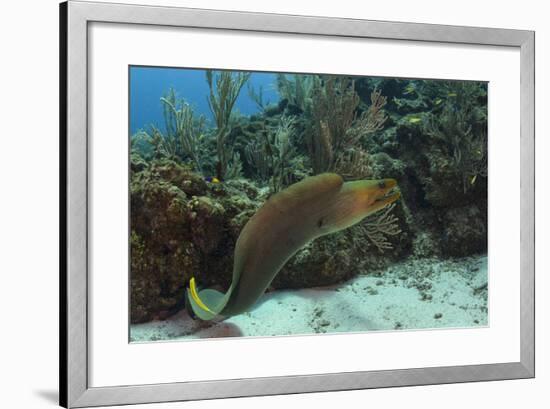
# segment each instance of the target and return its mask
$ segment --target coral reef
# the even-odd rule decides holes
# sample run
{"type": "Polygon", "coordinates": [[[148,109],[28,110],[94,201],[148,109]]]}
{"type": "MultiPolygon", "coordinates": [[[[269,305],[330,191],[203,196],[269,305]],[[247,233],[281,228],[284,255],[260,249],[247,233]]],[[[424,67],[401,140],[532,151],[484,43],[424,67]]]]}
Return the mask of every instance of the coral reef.
{"type": "Polygon", "coordinates": [[[295,74],[291,76],[291,78],[284,74],[277,74],[277,87],[282,100],[289,105],[291,110],[295,113],[310,113],[313,99],[314,97],[313,93],[315,88],[321,83],[321,76],[315,75],[305,75],[295,74]]]}
{"type": "Polygon", "coordinates": [[[347,164],[355,162],[353,167],[355,179],[369,177],[368,160],[368,155],[362,148],[362,143],[364,139],[381,129],[386,119],[382,109],[386,103],[386,99],[376,90],[372,91],[370,107],[358,116],[357,111],[360,102],[360,98],[354,88],[354,81],[347,78],[328,76],[321,82],[315,84],[312,91],[311,116],[310,124],[306,130],[306,138],[309,155],[314,174],[330,171],[339,171],[345,169],[349,174],[350,168],[347,164]]]}
{"type": "Polygon", "coordinates": [[[397,178],[403,195],[403,203],[407,214],[415,214],[408,219],[415,234],[413,252],[419,256],[465,256],[486,251],[487,211],[487,84],[478,82],[371,79],[357,81],[356,91],[364,99],[376,88],[389,98],[385,109],[388,116],[383,132],[374,135],[367,145],[374,177],[384,176],[397,178]],[[471,206],[477,211],[464,211],[471,206]]]}
{"type": "MultiPolygon", "coordinates": [[[[174,161],[164,159],[151,161],[147,167],[139,171],[132,171],[130,192],[131,198],[131,322],[141,322],[182,305],[184,288],[191,276],[198,276],[203,282],[226,285],[231,275],[231,269],[226,266],[231,265],[232,251],[237,236],[246,221],[254,212],[257,205],[246,197],[246,192],[253,191],[253,195],[257,195],[257,190],[251,186],[242,186],[247,182],[241,181],[237,190],[228,185],[207,184],[202,177],[174,161]]],[[[133,170],[139,165],[139,158],[136,154],[132,158],[133,170]]]]}
{"type": "Polygon", "coordinates": [[[233,121],[232,116],[233,108],[241,90],[250,77],[251,73],[243,72],[233,73],[229,71],[221,71],[217,72],[207,69],[206,74],[207,81],[210,91],[208,101],[210,109],[213,115],[216,126],[216,146],[218,162],[218,176],[220,179],[225,178],[229,179],[239,176],[241,171],[240,157],[238,153],[234,152],[231,142],[227,137],[230,135],[233,121]]]}
{"type": "Polygon", "coordinates": [[[202,158],[204,153],[205,129],[205,119],[203,115],[196,118],[192,109],[189,104],[182,99],[178,99],[174,89],[170,89],[168,93],[160,99],[163,105],[164,122],[166,129],[164,133],[156,127],[152,125],[150,131],[142,131],[134,138],[134,142],[140,138],[145,139],[153,148],[153,155],[158,158],[163,157],[185,161],[189,161],[193,164],[195,171],[202,172],[202,158]]]}
{"type": "Polygon", "coordinates": [[[444,227],[442,245],[442,251],[445,256],[462,256],[466,254],[470,254],[481,253],[487,249],[487,225],[486,212],[481,210],[477,205],[466,205],[468,206],[452,208],[444,215],[444,219],[442,223],[444,227]]]}
{"type": "Polygon", "coordinates": [[[264,131],[259,133],[260,137],[252,137],[250,142],[245,148],[245,156],[248,163],[252,164],[257,176],[260,181],[268,182],[272,193],[274,193],[289,185],[293,182],[291,171],[291,158],[295,156],[296,152],[292,142],[294,135],[293,119],[286,116],[282,116],[277,126],[272,128],[265,128],[264,131]]]}
{"type": "Polygon", "coordinates": [[[334,284],[359,275],[378,271],[403,258],[458,257],[487,252],[487,84],[478,82],[434,81],[318,75],[276,75],[279,102],[268,104],[261,88],[257,91],[248,83],[251,73],[206,70],[207,100],[212,116],[211,123],[171,90],[159,101],[163,109],[164,127],[151,127],[132,136],[130,164],[131,226],[131,321],[135,323],[164,317],[183,308],[184,290],[192,275],[203,285],[225,290],[230,283],[235,243],[246,222],[271,195],[308,176],[329,171],[339,173],[345,180],[395,178],[398,183],[403,199],[351,228],[311,242],[290,259],[272,283],[272,289],[302,288],[334,284]],[[248,84],[248,96],[260,109],[251,116],[237,115],[235,105],[243,87],[248,84]]]}

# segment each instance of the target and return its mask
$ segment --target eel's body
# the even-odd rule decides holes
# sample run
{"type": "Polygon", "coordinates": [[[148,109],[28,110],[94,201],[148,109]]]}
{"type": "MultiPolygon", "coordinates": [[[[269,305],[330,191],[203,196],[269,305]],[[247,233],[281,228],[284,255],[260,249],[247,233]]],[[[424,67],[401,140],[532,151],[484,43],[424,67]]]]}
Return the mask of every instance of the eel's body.
{"type": "Polygon", "coordinates": [[[193,278],[187,291],[188,301],[196,316],[204,320],[208,320],[218,317],[228,317],[242,313],[250,309],[266,290],[276,275],[288,260],[292,256],[308,242],[322,236],[350,227],[364,218],[398,199],[399,193],[388,194],[396,185],[396,181],[392,179],[356,181],[344,183],[339,175],[327,173],[307,178],[289,187],[270,198],[245,225],[237,241],[235,250],[233,274],[231,286],[225,294],[208,288],[197,292],[193,278]]]}

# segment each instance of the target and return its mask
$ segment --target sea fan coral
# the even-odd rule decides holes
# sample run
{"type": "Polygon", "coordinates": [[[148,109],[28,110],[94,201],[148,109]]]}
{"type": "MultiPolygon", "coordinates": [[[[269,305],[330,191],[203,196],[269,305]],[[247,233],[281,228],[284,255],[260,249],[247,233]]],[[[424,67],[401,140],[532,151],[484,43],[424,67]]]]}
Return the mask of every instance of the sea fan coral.
{"type": "Polygon", "coordinates": [[[386,100],[377,89],[371,93],[371,105],[358,116],[358,110],[360,99],[354,88],[354,83],[351,79],[331,76],[326,78],[322,85],[318,84],[313,91],[314,97],[312,105],[311,120],[306,132],[307,146],[314,173],[321,173],[327,171],[337,171],[350,166],[344,165],[346,160],[362,161],[362,163],[355,163],[359,173],[355,177],[362,177],[367,166],[367,152],[362,149],[364,138],[382,129],[387,117],[383,110],[386,100]],[[350,155],[350,151],[355,151],[354,155],[350,155]]]}

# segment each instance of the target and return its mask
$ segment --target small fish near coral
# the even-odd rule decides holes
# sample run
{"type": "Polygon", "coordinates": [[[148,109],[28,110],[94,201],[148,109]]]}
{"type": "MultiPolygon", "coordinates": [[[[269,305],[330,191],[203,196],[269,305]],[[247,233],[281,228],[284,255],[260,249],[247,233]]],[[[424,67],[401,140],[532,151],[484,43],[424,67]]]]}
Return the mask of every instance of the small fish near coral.
{"type": "Polygon", "coordinates": [[[246,224],[238,238],[235,249],[233,273],[231,285],[225,294],[212,289],[197,290],[195,279],[191,278],[187,292],[187,303],[194,315],[202,320],[211,320],[217,318],[227,318],[248,311],[264,293],[277,274],[285,264],[295,253],[309,242],[319,237],[343,230],[356,224],[368,216],[384,208],[394,202],[401,196],[395,189],[398,183],[393,179],[367,180],[344,182],[341,176],[333,173],[326,173],[307,178],[292,185],[271,197],[246,224]]]}
{"type": "Polygon", "coordinates": [[[209,183],[215,184],[219,184],[221,181],[216,177],[205,177],[204,180],[209,183]]]}

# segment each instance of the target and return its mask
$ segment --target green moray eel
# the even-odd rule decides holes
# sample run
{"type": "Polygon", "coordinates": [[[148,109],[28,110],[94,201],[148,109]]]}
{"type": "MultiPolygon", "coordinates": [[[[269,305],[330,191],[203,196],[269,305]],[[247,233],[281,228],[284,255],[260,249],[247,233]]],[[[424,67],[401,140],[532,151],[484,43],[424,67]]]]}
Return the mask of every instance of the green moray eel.
{"type": "Polygon", "coordinates": [[[395,179],[365,180],[346,182],[337,174],[326,173],[307,178],[272,196],[255,214],[247,223],[240,234],[235,247],[232,283],[225,294],[212,289],[197,290],[194,278],[191,279],[187,294],[188,305],[199,319],[206,320],[229,317],[248,311],[263,294],[279,271],[296,252],[309,242],[319,237],[345,229],[359,222],[367,216],[396,201],[400,193],[391,191],[396,185],[395,179]]]}

